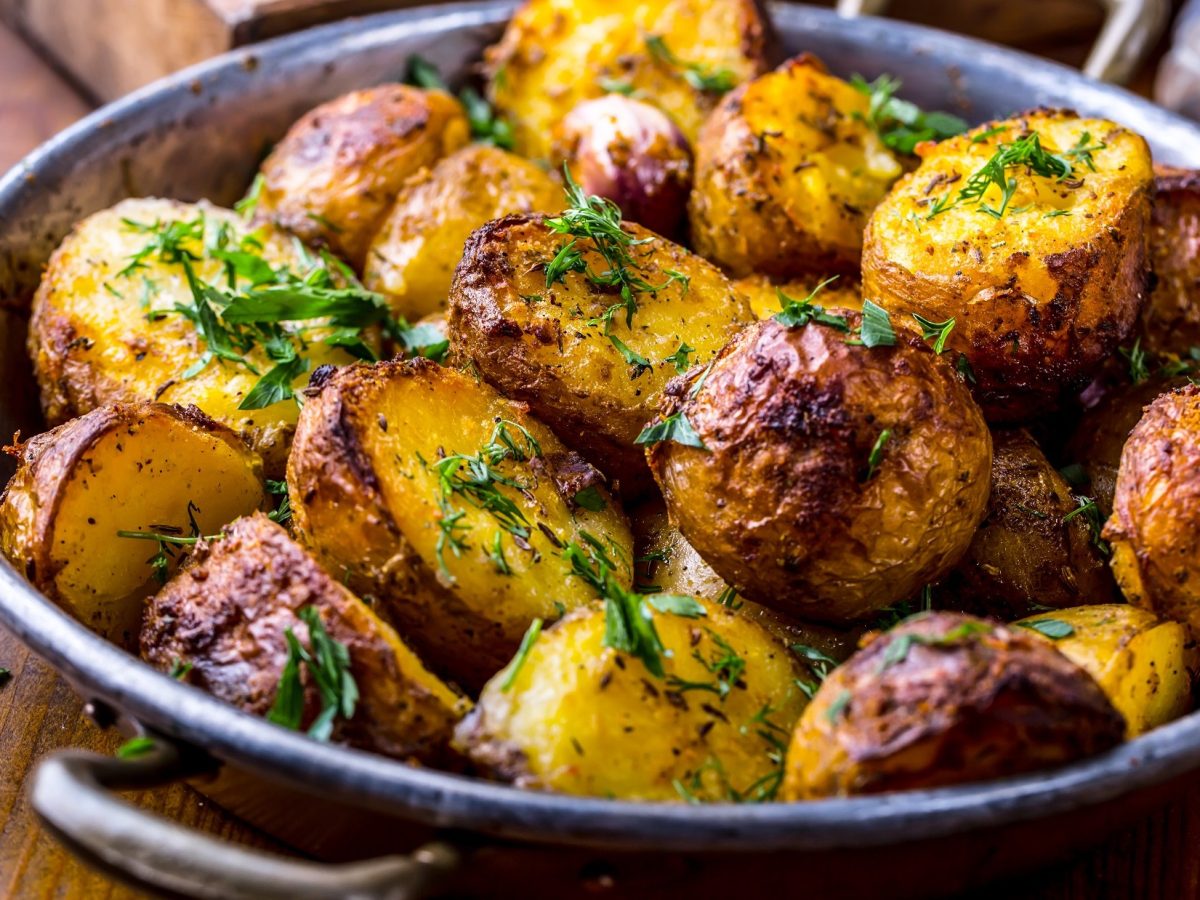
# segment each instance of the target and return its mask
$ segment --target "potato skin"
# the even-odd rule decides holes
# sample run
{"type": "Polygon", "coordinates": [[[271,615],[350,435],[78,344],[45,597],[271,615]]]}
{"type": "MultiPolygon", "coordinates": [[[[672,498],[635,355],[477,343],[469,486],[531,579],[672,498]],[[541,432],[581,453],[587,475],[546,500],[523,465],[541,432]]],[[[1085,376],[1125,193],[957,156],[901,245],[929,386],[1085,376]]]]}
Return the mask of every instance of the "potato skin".
{"type": "Polygon", "coordinates": [[[757,624],[715,604],[704,604],[707,614],[693,619],[656,611],[652,618],[663,644],[673,655],[661,657],[667,678],[656,679],[638,658],[604,646],[605,616],[603,605],[598,602],[573,612],[540,635],[506,691],[502,686],[512,669],[504,669],[486,686],[474,711],[456,730],[456,745],[489,774],[522,787],[628,800],[680,802],[684,797],[676,782],[699,801],[729,801],[731,789],[744,793],[753,784],[776,787],[782,774],[779,741],[785,740],[808,699],[794,683],[804,674],[792,654],[757,624]],[[723,699],[716,689],[719,677],[706,666],[730,652],[745,665],[723,699]],[[688,689],[673,679],[709,687],[688,689]]]}
{"type": "Polygon", "coordinates": [[[993,430],[993,461],[988,509],[964,557],[938,586],[937,597],[947,597],[949,607],[1006,620],[1030,614],[1044,607],[1062,608],[1095,603],[1112,603],[1119,599],[1105,556],[1097,546],[1086,514],[1077,513],[1079,506],[1068,484],[1047,459],[1029,433],[1022,429],[993,430]]]}
{"type": "MultiPolygon", "coordinates": [[[[1053,409],[1075,394],[1134,329],[1146,292],[1148,235],[1153,182],[1149,151],[1143,138],[1107,120],[1082,118],[1063,110],[1039,110],[1020,117],[986,125],[924,149],[920,168],[901,179],[873,213],[867,226],[862,262],[863,292],[897,316],[919,314],[932,321],[957,320],[946,345],[953,358],[965,353],[977,381],[976,394],[989,421],[1016,422],[1053,409]],[[1086,133],[1107,146],[1092,153],[1097,172],[1077,161],[1073,179],[1065,182],[1019,170],[1006,170],[1017,186],[1008,211],[998,219],[981,211],[977,203],[955,203],[929,219],[933,204],[945,197],[955,200],[962,185],[996,153],[1000,143],[1009,143],[1026,132],[1037,132],[1048,152],[1066,152],[1086,133]],[[987,127],[1004,127],[1004,133],[982,137],[987,127]],[[1046,217],[1060,208],[1071,214],[1046,217]]],[[[1000,190],[992,185],[983,201],[999,205],[1000,190]]]]}
{"type": "MultiPolygon", "coordinates": [[[[359,596],[374,598],[377,611],[401,631],[433,669],[470,690],[477,689],[510,659],[535,616],[550,622],[595,597],[581,580],[567,577],[569,567],[560,557],[561,547],[585,531],[612,547],[620,559],[631,560],[632,542],[624,514],[608,494],[599,473],[566,447],[520,403],[509,401],[469,375],[422,360],[392,361],[340,370],[305,404],[287,474],[295,530],[325,566],[359,596]],[[440,507],[439,480],[432,467],[446,454],[478,454],[501,419],[525,427],[541,446],[541,456],[520,463],[510,459],[495,466],[503,476],[520,480],[528,490],[505,488],[500,492],[515,503],[531,526],[524,547],[490,514],[456,493],[448,498],[451,508],[464,512],[455,532],[466,544],[458,556],[447,546],[439,556],[436,547],[448,513],[440,507]],[[575,505],[575,494],[592,487],[605,506],[594,512],[575,505]],[[499,573],[491,551],[497,533],[510,574],[499,573]]],[[[521,446],[525,441],[514,426],[510,436],[521,446]]]]}
{"type": "MultiPolygon", "coordinates": [[[[306,606],[315,606],[330,637],[348,646],[351,671],[361,695],[353,718],[336,718],[332,740],[395,758],[445,764],[449,757],[447,747],[453,726],[471,705],[431,674],[397,636],[370,608],[336,581],[279,526],[261,514],[241,518],[224,529],[222,538],[199,545],[190,565],[152,599],[141,635],[141,657],[164,672],[180,662],[192,664],[186,680],[246,712],[264,717],[272,709],[288,651],[284,631],[290,627],[304,646],[308,646],[307,627],[296,614],[306,606]]],[[[320,694],[311,682],[306,682],[304,728],[321,712],[320,694]]]]}
{"type": "Polygon", "coordinates": [[[673,54],[685,62],[702,64],[712,71],[729,70],[736,84],[767,70],[773,42],[768,15],[754,0],[621,0],[617,4],[600,0],[528,0],[512,17],[501,40],[485,52],[485,67],[490,79],[489,93],[496,107],[514,125],[517,153],[530,158],[549,158],[553,128],[582,101],[604,95],[604,79],[627,83],[642,97],[667,113],[693,145],[702,123],[720,97],[689,85],[684,70],[656,60],[646,48],[646,35],[660,36],[673,54]]]}
{"type": "Polygon", "coordinates": [[[155,554],[156,544],[117,536],[119,530],[189,534],[192,516],[203,534],[211,534],[230,520],[265,505],[261,459],[231,431],[194,408],[154,403],[106,405],[27,441],[21,449],[18,467],[0,499],[0,548],[33,585],[91,629],[124,647],[134,646],[145,600],[159,587],[148,559],[155,554]]]}
{"type": "Polygon", "coordinates": [[[1142,314],[1141,329],[1142,346],[1149,352],[1158,355],[1166,353],[1185,354],[1194,346],[1200,346],[1200,207],[1200,172],[1165,166],[1155,166],[1155,192],[1149,240],[1151,267],[1155,276],[1155,283],[1142,314]]]}
{"type": "Polygon", "coordinates": [[[871,642],[827,678],[792,735],[783,792],[786,801],[929,788],[1004,777],[1061,765],[1102,752],[1121,743],[1126,725],[1093,678],[1040,638],[1023,630],[947,612],[915,616],[871,642]],[[888,654],[902,641],[909,644],[898,662],[888,654]]]}
{"type": "Polygon", "coordinates": [[[696,251],[738,277],[757,272],[782,279],[832,272],[857,273],[867,217],[901,172],[900,163],[865,121],[869,105],[868,97],[827,72],[817,59],[804,54],[728,94],[704,125],[696,145],[696,177],[689,205],[689,221],[696,251]]]}
{"type": "MultiPolygon", "coordinates": [[[[1055,648],[1090,674],[1104,691],[1127,724],[1126,736],[1131,739],[1184,715],[1192,706],[1191,690],[1192,676],[1200,663],[1196,647],[1185,626],[1178,622],[1159,620],[1152,612],[1124,604],[1098,604],[1034,615],[1014,624],[1027,625],[1051,619],[1071,625],[1072,633],[1052,641],[1055,648]]],[[[1041,634],[1035,627],[1031,633],[1041,634]]]]}
{"type": "Polygon", "coordinates": [[[1162,617],[1186,623],[1194,639],[1200,635],[1200,436],[1200,387],[1191,384],[1160,396],[1150,404],[1124,446],[1117,478],[1112,515],[1102,533],[1112,546],[1114,574],[1127,600],[1162,617]]]}
{"type": "MultiPolygon", "coordinates": [[[[748,300],[755,318],[759,320],[771,318],[783,309],[779,297],[780,290],[792,300],[801,301],[810,296],[825,279],[812,277],[802,279],[774,280],[763,274],[755,274],[732,280],[733,288],[748,300]]],[[[822,287],[813,298],[812,302],[828,309],[843,309],[861,312],[863,300],[861,284],[855,277],[837,276],[835,280],[822,287]]]]}
{"type": "MultiPolygon", "coordinates": [[[[678,370],[668,359],[685,343],[693,349],[686,364],[697,367],[710,361],[743,323],[753,320],[748,305],[713,265],[631,222],[622,227],[636,240],[650,240],[630,248],[639,277],[663,290],[637,294],[638,309],[629,328],[623,310],[611,318],[610,333],[652,364],[650,371],[638,371],[606,336],[600,318],[619,298],[615,292],[600,290],[581,273],[572,272],[548,288],[543,268],[568,240],[551,232],[540,216],[509,216],[476,230],[466,247],[451,290],[450,331],[456,350],[473,362],[482,376],[507,396],[524,402],[566,442],[618,483],[623,496],[636,496],[650,484],[642,449],[633,443],[655,411],[658,395],[678,370]],[[688,277],[686,285],[667,276],[670,270],[688,277]]],[[[607,271],[608,266],[587,238],[577,244],[593,272],[607,271]]]]}
{"type": "Polygon", "coordinates": [[[468,143],[470,128],[461,104],[447,93],[397,84],[386,84],[349,93],[317,107],[298,119],[264,162],[261,169],[264,180],[256,215],[259,221],[268,221],[298,236],[308,244],[326,246],[361,272],[369,246],[407,178],[468,143]]]}
{"type": "Polygon", "coordinates": [[[554,212],[563,206],[563,194],[559,185],[538,166],[495,147],[474,144],[455,152],[409,179],[374,238],[364,267],[363,282],[367,288],[385,295],[396,313],[412,319],[445,310],[453,273],[461,257],[464,244],[473,230],[493,219],[519,212],[554,212]]]}
{"type": "MultiPolygon", "coordinates": [[[[129,275],[119,275],[151,238],[122,222],[126,219],[144,224],[193,221],[203,215],[207,237],[224,225],[239,239],[251,230],[231,211],[210,206],[147,198],[126,200],[81,221],[53,254],[33,302],[28,342],[46,419],[53,426],[111,402],[154,401],[194,405],[240,434],[263,458],[267,476],[281,476],[297,414],[294,402],[278,403],[263,409],[242,410],[237,407],[259,378],[251,372],[215,361],[192,378],[181,377],[206,348],[194,325],[181,315],[169,314],[155,321],[148,320],[146,311],[173,311],[176,303],[191,304],[192,297],[181,265],[164,262],[154,253],[129,275]],[[143,308],[144,278],[154,287],[143,308]]],[[[299,257],[289,243],[267,234],[262,255],[271,265],[299,267],[299,257]]],[[[354,358],[341,349],[314,341],[308,350],[313,366],[350,363],[354,358]]],[[[214,282],[222,278],[223,264],[209,257],[192,263],[197,277],[214,282]]],[[[261,371],[271,369],[272,361],[257,347],[247,359],[261,371]]],[[[305,372],[292,384],[297,390],[309,380],[305,372]]],[[[183,244],[198,255],[203,251],[197,241],[183,244]]]]}
{"type": "MultiPolygon", "coordinates": [[[[841,625],[911,596],[945,573],[963,555],[987,503],[992,441],[977,407],[947,362],[906,329],[896,328],[896,346],[868,348],[847,343],[847,332],[815,323],[793,329],[768,319],[748,328],[720,354],[697,391],[692,378],[674,382],[659,416],[684,413],[708,450],[665,441],[650,447],[647,458],[676,525],[713,569],[750,600],[802,619],[841,625]],[[871,452],[884,429],[891,431],[873,476],[867,477],[871,452]]],[[[853,330],[861,316],[845,312],[853,330]]]]}

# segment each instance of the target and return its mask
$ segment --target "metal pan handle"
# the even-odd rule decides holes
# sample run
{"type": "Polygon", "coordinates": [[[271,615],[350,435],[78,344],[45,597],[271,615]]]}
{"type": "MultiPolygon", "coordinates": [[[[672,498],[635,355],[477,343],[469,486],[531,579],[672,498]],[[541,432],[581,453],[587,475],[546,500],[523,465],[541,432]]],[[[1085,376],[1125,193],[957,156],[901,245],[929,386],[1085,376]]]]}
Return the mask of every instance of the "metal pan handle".
{"type": "Polygon", "coordinates": [[[202,753],[187,751],[157,737],[153,749],[132,759],[117,759],[81,751],[64,751],[43,759],[34,771],[29,793],[33,808],[49,829],[81,858],[136,887],[164,896],[240,900],[311,900],[315,898],[355,898],[359,900],[410,900],[424,896],[460,862],[460,852],[448,844],[430,843],[408,856],[391,856],[350,864],[334,865],[287,858],[247,849],[180,826],[126,803],[110,792],[153,788],[212,771],[215,763],[202,753]]]}

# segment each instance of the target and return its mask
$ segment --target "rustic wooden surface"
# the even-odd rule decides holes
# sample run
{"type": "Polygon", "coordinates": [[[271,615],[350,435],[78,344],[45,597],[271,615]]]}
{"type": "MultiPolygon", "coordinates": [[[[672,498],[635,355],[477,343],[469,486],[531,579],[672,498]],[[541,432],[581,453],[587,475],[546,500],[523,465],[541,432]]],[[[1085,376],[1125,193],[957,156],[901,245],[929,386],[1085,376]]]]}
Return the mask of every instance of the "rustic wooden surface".
{"type": "MultiPolygon", "coordinates": [[[[116,734],[99,731],[83,713],[81,702],[59,676],[0,629],[0,667],[12,670],[12,678],[0,691],[0,897],[27,898],[53,897],[76,900],[138,896],[78,863],[41,829],[23,796],[23,785],[38,758],[59,748],[82,747],[110,754],[119,742],[116,734]]],[[[1171,803],[1132,828],[1120,832],[1099,847],[1042,872],[971,895],[973,900],[1019,898],[1031,900],[1142,900],[1200,898],[1200,776],[1182,789],[1171,803]]],[[[87,105],[6,29],[0,26],[0,168],[5,169],[32,147],[84,113],[87,105]]],[[[269,839],[231,817],[188,788],[179,786],[134,797],[139,805],[187,825],[251,846],[273,847],[269,839]]]]}

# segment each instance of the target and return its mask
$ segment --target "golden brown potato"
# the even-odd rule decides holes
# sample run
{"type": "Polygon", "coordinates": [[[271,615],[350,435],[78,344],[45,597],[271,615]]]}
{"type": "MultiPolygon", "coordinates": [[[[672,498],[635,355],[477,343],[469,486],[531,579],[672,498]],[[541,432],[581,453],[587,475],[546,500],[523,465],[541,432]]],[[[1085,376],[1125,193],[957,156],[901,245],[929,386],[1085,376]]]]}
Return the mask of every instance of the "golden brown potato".
{"type": "Polygon", "coordinates": [[[473,362],[483,377],[507,396],[523,401],[565,441],[620,484],[623,495],[634,495],[649,482],[642,449],[634,443],[655,409],[660,392],[676,373],[709,362],[743,323],[753,320],[748,305],[713,265],[633,223],[624,223],[631,263],[624,271],[655,290],[636,290],[631,322],[615,288],[601,289],[588,277],[611,269],[591,239],[579,239],[576,246],[590,272],[569,271],[549,286],[546,268],[571,238],[553,233],[540,216],[513,216],[487,224],[470,237],[451,291],[450,332],[458,352],[473,362]]]}
{"type": "Polygon", "coordinates": [[[134,646],[145,601],[190,550],[186,543],[163,543],[120,536],[120,532],[155,532],[171,538],[213,534],[224,524],[265,504],[260,458],[233,433],[192,407],[141,403],[106,405],[30,440],[22,447],[18,469],[0,499],[0,544],[5,554],[37,588],[94,631],[126,647],[134,646]]]}
{"type": "Polygon", "coordinates": [[[327,246],[361,272],[370,244],[408,177],[467,144],[471,131],[462,105],[447,93],[398,84],[386,84],[349,93],[317,107],[298,119],[260,168],[263,178],[256,214],[259,221],[269,221],[314,245],[327,246]]]}
{"type": "Polygon", "coordinates": [[[920,168],[903,178],[872,214],[866,233],[862,264],[864,294],[904,319],[915,313],[932,322],[956,321],[946,345],[952,356],[966,355],[988,421],[1018,421],[1052,408],[1077,392],[1134,328],[1145,293],[1152,176],[1148,146],[1141,137],[1107,120],[1080,118],[1066,111],[1043,110],[989,125],[924,148],[920,168]],[[987,173],[1007,185],[1003,191],[987,173]]]}
{"type": "Polygon", "coordinates": [[[994,430],[991,487],[986,513],[964,557],[939,585],[938,598],[949,598],[945,606],[1001,619],[1016,618],[1046,607],[1061,608],[1094,603],[1110,603],[1119,599],[1108,565],[1107,549],[1098,535],[1104,520],[1098,508],[1073,495],[1068,484],[1047,459],[1034,439],[1024,429],[994,430]]]}
{"type": "Polygon", "coordinates": [[[1160,616],[1187,624],[1194,639],[1200,635],[1200,387],[1190,385],[1162,395],[1149,405],[1124,446],[1117,478],[1112,514],[1102,534],[1112,544],[1112,569],[1127,600],[1160,616]]]}
{"type": "Polygon", "coordinates": [[[1200,658],[1185,626],[1177,622],[1160,620],[1148,611],[1123,604],[1100,604],[1039,614],[1016,622],[1053,642],[1055,648],[1090,674],[1097,682],[1126,721],[1128,738],[1132,738],[1180,717],[1191,708],[1191,675],[1200,664],[1200,658]]]}
{"type": "Polygon", "coordinates": [[[501,42],[485,51],[485,65],[490,78],[489,93],[498,111],[514,125],[517,152],[529,158],[548,158],[553,128],[583,100],[601,96],[615,85],[664,110],[693,144],[704,119],[724,91],[764,71],[768,67],[769,19],[755,0],[621,0],[615,3],[598,0],[527,0],[510,21],[501,42]]]}
{"type": "Polygon", "coordinates": [[[712,568],[750,600],[803,619],[837,624],[869,617],[873,611],[911,597],[945,573],[964,554],[987,503],[992,441],[979,411],[950,366],[913,333],[897,328],[894,347],[850,344],[862,321],[858,313],[844,312],[844,330],[817,322],[790,328],[772,318],[750,327],[722,352],[706,374],[678,380],[670,387],[657,424],[697,436],[687,443],[660,440],[647,455],[674,522],[712,568]]]}
{"type": "Polygon", "coordinates": [[[862,312],[862,288],[857,279],[846,276],[840,276],[820,287],[825,279],[810,278],[798,280],[775,281],[764,275],[756,274],[737,279],[732,282],[734,289],[748,300],[755,318],[760,320],[770,318],[781,311],[783,304],[780,297],[780,292],[792,300],[801,301],[813,294],[812,302],[828,309],[843,309],[862,312]]]}
{"type": "Polygon", "coordinates": [[[1043,641],[1024,630],[947,612],[915,616],[876,639],[827,677],[793,733],[782,797],[792,800],[929,788],[1002,777],[1058,766],[1102,752],[1121,742],[1126,724],[1090,675],[1043,641]]]}
{"type": "Polygon", "coordinates": [[[1149,241],[1151,267],[1155,275],[1155,283],[1142,314],[1141,325],[1142,346],[1153,355],[1172,353],[1186,356],[1193,347],[1200,346],[1200,171],[1155,166],[1155,192],[1149,241]]]}
{"type": "MultiPolygon", "coordinates": [[[[141,656],[160,670],[184,672],[188,681],[246,712],[262,716],[282,713],[280,695],[289,685],[285,667],[291,656],[285,631],[292,630],[301,647],[316,656],[321,652],[301,612],[313,607],[327,635],[348,650],[347,668],[359,694],[350,716],[340,703],[333,717],[331,739],[388,756],[430,762],[445,762],[452,729],[471,704],[426,670],[419,659],[369,607],[327,574],[280,526],[261,514],[238,519],[216,539],[200,544],[189,565],[152,599],[141,635],[141,656]]],[[[302,714],[288,726],[312,729],[323,711],[329,708],[312,676],[313,666],[294,660],[305,671],[294,684],[303,686],[302,714]]]]}
{"type": "MultiPolygon", "coordinates": [[[[216,358],[194,373],[209,344],[189,318],[176,312],[177,307],[194,308],[195,300],[180,258],[186,255],[198,280],[225,288],[226,264],[213,256],[210,245],[223,233],[231,236],[230,248],[247,253],[278,269],[288,268],[300,276],[311,269],[290,243],[261,232],[251,232],[233,212],[209,206],[154,199],[131,199],[82,220],[53,254],[33,303],[28,343],[47,420],[52,426],[108,403],[148,400],[194,405],[239,433],[263,456],[267,475],[278,476],[283,470],[298,409],[290,399],[256,409],[240,409],[261,377],[244,365],[216,358]]],[[[311,366],[290,380],[296,390],[308,381],[309,371],[323,364],[343,365],[354,360],[348,352],[315,339],[321,334],[309,332],[306,354],[311,366]]],[[[260,374],[270,370],[274,363],[259,343],[242,358],[260,374]]]]}
{"type": "Polygon", "coordinates": [[[474,144],[455,153],[409,179],[372,243],[362,278],[366,287],[385,295],[396,313],[412,319],[445,310],[452,277],[470,233],[492,219],[519,212],[552,212],[563,206],[561,187],[540,167],[495,147],[474,144]]]}
{"type": "Polygon", "coordinates": [[[695,146],[697,171],[688,211],[695,250],[737,277],[757,273],[784,279],[830,272],[857,273],[867,218],[901,172],[901,165],[868,123],[869,97],[829,73],[817,59],[804,54],[727,95],[706,123],[695,146]]]}
{"type": "Polygon", "coordinates": [[[487,684],[474,711],[456,730],[456,745],[493,776],[522,786],[583,795],[647,801],[758,801],[774,799],[783,773],[783,747],[807,699],[795,681],[805,675],[795,658],[763,628],[714,603],[697,604],[705,614],[693,617],[652,611],[653,623],[664,648],[661,659],[665,677],[657,679],[639,658],[605,645],[606,618],[603,605],[596,603],[573,612],[541,635],[524,654],[487,684]]]}
{"type": "Polygon", "coordinates": [[[561,557],[568,543],[584,544],[590,534],[621,561],[620,578],[628,584],[632,546],[626,518],[610,497],[598,472],[568,449],[520,403],[509,401],[467,374],[418,360],[341,369],[304,407],[287,473],[295,528],[331,572],[361,596],[374,598],[380,614],[391,620],[433,668],[472,690],[480,686],[510,659],[533,618],[553,620],[596,596],[582,581],[566,578],[571,566],[561,557]]]}

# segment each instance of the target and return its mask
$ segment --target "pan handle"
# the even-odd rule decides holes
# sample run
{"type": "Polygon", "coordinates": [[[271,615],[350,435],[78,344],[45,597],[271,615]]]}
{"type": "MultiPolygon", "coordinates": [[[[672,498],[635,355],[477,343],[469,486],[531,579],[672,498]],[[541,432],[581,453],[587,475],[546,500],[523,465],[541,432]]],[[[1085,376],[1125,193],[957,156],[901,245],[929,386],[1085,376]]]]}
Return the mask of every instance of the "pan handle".
{"type": "Polygon", "coordinates": [[[148,789],[214,771],[215,762],[203,752],[184,749],[164,739],[156,737],[151,750],[130,759],[113,758],[82,751],[62,751],[39,762],[29,787],[32,806],[47,828],[84,860],[135,886],[164,896],[242,900],[314,900],[318,898],[355,898],[359,900],[410,900],[424,896],[460,862],[461,852],[447,843],[429,843],[407,856],[390,856],[349,864],[326,864],[278,856],[247,849],[189,829],[137,808],[115,796],[112,791],[148,789]]]}

